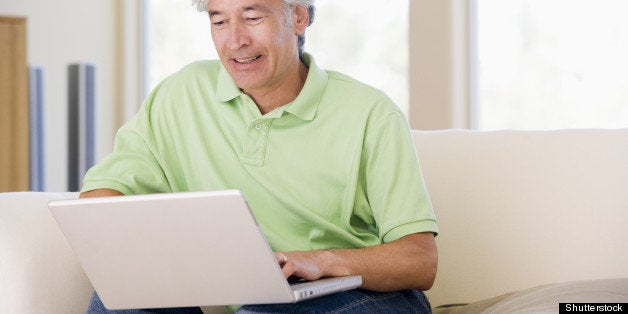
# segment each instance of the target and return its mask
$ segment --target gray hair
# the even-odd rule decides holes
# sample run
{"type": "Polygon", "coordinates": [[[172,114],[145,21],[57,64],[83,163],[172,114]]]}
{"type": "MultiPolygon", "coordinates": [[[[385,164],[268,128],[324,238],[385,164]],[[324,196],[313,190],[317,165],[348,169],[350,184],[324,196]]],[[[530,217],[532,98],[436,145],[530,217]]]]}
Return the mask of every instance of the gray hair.
{"type": "MultiPolygon", "coordinates": [[[[309,17],[309,22],[308,27],[312,24],[314,20],[315,12],[314,0],[282,0],[285,8],[287,20],[290,21],[290,16],[291,16],[289,11],[292,6],[299,6],[307,8],[308,13],[309,17]]],[[[192,0],[192,5],[195,5],[199,12],[206,12],[208,9],[208,4],[210,0],[192,0]]],[[[299,51],[299,57],[302,57],[304,51],[305,37],[305,33],[298,36],[297,42],[299,51]]]]}

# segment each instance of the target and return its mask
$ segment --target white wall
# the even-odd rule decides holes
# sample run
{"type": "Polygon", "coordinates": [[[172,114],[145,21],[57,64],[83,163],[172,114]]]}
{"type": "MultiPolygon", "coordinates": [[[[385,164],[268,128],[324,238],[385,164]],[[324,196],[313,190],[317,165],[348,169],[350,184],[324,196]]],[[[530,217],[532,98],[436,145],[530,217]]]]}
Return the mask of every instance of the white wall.
{"type": "Polygon", "coordinates": [[[75,62],[90,62],[96,65],[98,119],[97,134],[97,155],[101,156],[110,151],[117,122],[115,100],[117,96],[115,88],[116,66],[116,1],[54,0],[0,0],[0,15],[27,17],[27,41],[28,61],[30,65],[36,65],[44,67],[44,74],[46,162],[46,189],[50,191],[63,191],[67,189],[67,64],[75,62]]]}

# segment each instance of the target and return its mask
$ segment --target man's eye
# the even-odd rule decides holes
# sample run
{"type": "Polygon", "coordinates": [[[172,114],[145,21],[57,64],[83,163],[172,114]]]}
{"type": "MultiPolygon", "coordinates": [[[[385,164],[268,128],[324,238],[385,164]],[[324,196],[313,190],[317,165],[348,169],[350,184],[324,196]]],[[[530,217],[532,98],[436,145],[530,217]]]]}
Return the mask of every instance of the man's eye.
{"type": "Polygon", "coordinates": [[[255,24],[259,23],[264,19],[261,17],[248,17],[244,19],[249,23],[251,24],[255,24]]]}
{"type": "Polygon", "coordinates": [[[225,22],[223,21],[215,21],[217,22],[213,22],[211,23],[215,26],[220,26],[224,25],[225,22]]]}

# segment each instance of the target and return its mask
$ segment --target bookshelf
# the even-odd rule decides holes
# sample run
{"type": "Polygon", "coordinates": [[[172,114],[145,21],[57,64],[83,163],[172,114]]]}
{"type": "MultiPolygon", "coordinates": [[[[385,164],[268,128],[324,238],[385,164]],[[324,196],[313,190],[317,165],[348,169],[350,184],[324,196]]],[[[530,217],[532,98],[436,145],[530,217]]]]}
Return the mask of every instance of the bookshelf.
{"type": "Polygon", "coordinates": [[[26,19],[18,17],[0,17],[0,192],[17,191],[29,191],[29,110],[28,87],[28,74],[26,50],[26,19]]]}

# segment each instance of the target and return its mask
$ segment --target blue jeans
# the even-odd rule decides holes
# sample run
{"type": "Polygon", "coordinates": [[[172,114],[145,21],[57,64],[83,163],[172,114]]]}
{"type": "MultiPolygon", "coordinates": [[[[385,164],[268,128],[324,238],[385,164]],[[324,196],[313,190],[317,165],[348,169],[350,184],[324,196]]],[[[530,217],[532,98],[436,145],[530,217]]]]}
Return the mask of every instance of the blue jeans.
{"type": "MultiPolygon", "coordinates": [[[[279,304],[245,305],[235,312],[239,314],[264,313],[431,313],[431,306],[423,292],[415,290],[408,290],[393,292],[375,292],[360,289],[356,289],[295,303],[279,304]]],[[[166,313],[170,314],[189,313],[203,313],[199,308],[183,308],[161,309],[135,310],[110,311],[105,308],[95,292],[86,313],[107,313],[130,314],[166,313]]]]}
{"type": "Polygon", "coordinates": [[[423,292],[416,290],[407,290],[392,292],[376,292],[358,289],[343,292],[308,300],[297,303],[256,305],[246,305],[241,307],[235,314],[269,313],[383,313],[431,313],[431,307],[429,302],[423,292]]]}
{"type": "Polygon", "coordinates": [[[95,291],[91,299],[86,313],[91,314],[102,314],[106,313],[127,314],[148,314],[152,313],[167,314],[201,314],[203,313],[199,307],[181,308],[154,309],[142,309],[120,310],[109,310],[105,308],[101,300],[95,291]]]}

